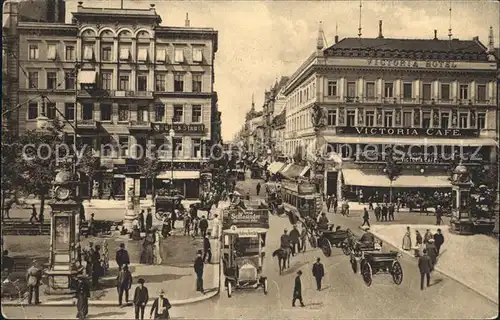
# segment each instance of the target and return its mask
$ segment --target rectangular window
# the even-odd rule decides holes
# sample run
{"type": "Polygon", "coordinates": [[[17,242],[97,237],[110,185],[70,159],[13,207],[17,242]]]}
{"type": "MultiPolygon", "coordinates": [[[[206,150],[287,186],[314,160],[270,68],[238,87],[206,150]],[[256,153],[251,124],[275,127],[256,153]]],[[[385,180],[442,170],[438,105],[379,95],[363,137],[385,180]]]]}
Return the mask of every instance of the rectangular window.
{"type": "Polygon", "coordinates": [[[138,75],[137,80],[137,91],[143,91],[141,92],[147,91],[147,75],[138,75]]]}
{"type": "Polygon", "coordinates": [[[156,54],[156,61],[159,62],[166,62],[166,50],[162,48],[163,49],[157,49],[156,54]]]}
{"type": "Polygon", "coordinates": [[[101,86],[102,84],[102,89],[107,90],[111,90],[112,86],[112,73],[110,72],[103,72],[101,75],[101,79],[102,81],[101,86]]]}
{"type": "Polygon", "coordinates": [[[427,111],[423,111],[425,112],[422,112],[422,127],[425,128],[430,128],[431,122],[431,112],[427,111]]]}
{"type": "Polygon", "coordinates": [[[56,89],[57,85],[57,73],[55,72],[47,72],[47,89],[56,89]]]}
{"type": "Polygon", "coordinates": [[[385,83],[384,86],[384,97],[387,98],[393,98],[394,94],[394,84],[392,83],[385,83]]]}
{"type": "Polygon", "coordinates": [[[202,92],[202,75],[200,74],[193,74],[192,77],[192,92],[202,92]]]}
{"type": "Polygon", "coordinates": [[[102,61],[111,61],[112,59],[112,47],[108,45],[102,47],[101,58],[102,61]]]}
{"type": "Polygon", "coordinates": [[[460,93],[460,98],[461,100],[465,100],[469,99],[469,85],[460,85],[460,90],[459,95],[460,93]]]}
{"type": "Polygon", "coordinates": [[[56,118],[56,104],[54,103],[47,103],[47,107],[46,114],[47,118],[52,120],[56,118]]]}
{"type": "Polygon", "coordinates": [[[101,121],[111,121],[112,111],[112,106],[109,104],[102,104],[100,105],[101,121]]]}
{"type": "Polygon", "coordinates": [[[155,122],[163,122],[165,117],[165,106],[163,105],[156,105],[155,110],[155,122]]]}
{"type": "Polygon", "coordinates": [[[174,111],[173,118],[173,122],[178,123],[183,122],[183,105],[174,105],[173,107],[174,111]]]}
{"type": "Polygon", "coordinates": [[[28,75],[28,86],[30,89],[34,89],[38,88],[38,72],[29,72],[28,75]]]}
{"type": "Polygon", "coordinates": [[[137,116],[137,120],[140,122],[148,122],[149,120],[149,110],[147,106],[140,106],[138,107],[137,116]]]}
{"type": "Polygon", "coordinates": [[[57,48],[56,44],[48,44],[47,51],[47,59],[50,60],[56,60],[57,56],[57,48]]]}
{"type": "Polygon", "coordinates": [[[375,83],[373,82],[370,82],[366,83],[366,97],[369,99],[374,99],[375,97],[375,83]]]}
{"type": "Polygon", "coordinates": [[[64,114],[66,119],[71,121],[75,119],[75,107],[74,103],[65,103],[65,105],[64,114]]]}
{"type": "Polygon", "coordinates": [[[333,97],[337,96],[337,81],[329,80],[328,81],[328,87],[327,92],[328,90],[328,96],[333,97]]]}
{"type": "Polygon", "coordinates": [[[30,44],[29,47],[29,60],[38,60],[39,58],[39,52],[38,45],[36,44],[30,44]]]}
{"type": "Polygon", "coordinates": [[[121,122],[125,122],[129,120],[129,109],[128,105],[119,105],[119,114],[118,121],[121,122]]]}
{"type": "Polygon", "coordinates": [[[192,146],[193,148],[192,157],[196,158],[200,158],[201,156],[201,139],[192,139],[192,146]]]}
{"type": "Polygon", "coordinates": [[[129,142],[129,137],[127,136],[119,136],[119,157],[126,157],[128,156],[129,142]]]}
{"type": "Polygon", "coordinates": [[[128,47],[122,47],[121,49],[120,47],[120,51],[119,60],[122,61],[128,61],[130,58],[130,48],[128,47]]]}
{"type": "Polygon", "coordinates": [[[356,96],[356,83],[354,82],[348,82],[347,87],[347,97],[350,98],[355,98],[356,96]]]}
{"type": "Polygon", "coordinates": [[[65,60],[67,61],[71,61],[75,60],[75,47],[73,45],[69,45],[65,47],[65,60]]]}
{"type": "Polygon", "coordinates": [[[173,138],[172,140],[173,144],[174,158],[181,158],[183,154],[182,149],[182,138],[173,138]]]}
{"type": "Polygon", "coordinates": [[[328,110],[327,119],[327,124],[330,126],[336,126],[337,120],[337,114],[336,110],[328,110]]]}
{"type": "Polygon", "coordinates": [[[203,60],[203,52],[202,48],[193,48],[193,62],[202,62],[203,60]]]}
{"type": "Polygon", "coordinates": [[[38,104],[36,103],[30,103],[28,106],[28,119],[31,120],[36,119],[38,116],[38,104]]]}
{"type": "Polygon", "coordinates": [[[137,56],[137,60],[141,62],[145,62],[148,61],[148,52],[149,52],[148,48],[139,48],[138,51],[137,56]]]}
{"type": "Polygon", "coordinates": [[[65,72],[65,79],[64,77],[65,83],[65,89],[75,89],[75,80],[74,73],[72,72],[65,72]]]}
{"type": "Polygon", "coordinates": [[[112,155],[113,147],[112,149],[111,137],[109,136],[104,136],[100,138],[100,148],[102,151],[102,156],[106,157],[110,157],[112,155]]]}
{"type": "Polygon", "coordinates": [[[387,128],[393,127],[394,126],[393,121],[393,112],[391,111],[385,111],[384,114],[384,126],[387,128]]]}
{"type": "Polygon", "coordinates": [[[441,128],[447,129],[448,127],[449,129],[449,121],[450,117],[449,112],[441,112],[440,117],[440,122],[441,128]]]}
{"type": "Polygon", "coordinates": [[[174,62],[179,63],[185,62],[184,61],[184,52],[183,48],[176,48],[174,52],[174,62]]]}
{"type": "Polygon", "coordinates": [[[84,45],[83,55],[83,59],[86,60],[93,60],[94,58],[94,45],[88,44],[90,45],[84,45]]]}
{"type": "Polygon", "coordinates": [[[476,93],[477,101],[480,102],[486,102],[486,85],[477,85],[477,95],[476,93]]]}
{"type": "Polygon", "coordinates": [[[431,84],[423,84],[423,97],[422,97],[424,101],[430,101],[431,99],[431,84]]]}
{"type": "Polygon", "coordinates": [[[346,126],[349,127],[354,127],[355,125],[355,114],[356,116],[355,110],[348,110],[347,113],[346,126]]]}
{"type": "Polygon", "coordinates": [[[451,97],[450,96],[451,89],[450,91],[450,84],[441,84],[441,94],[440,99],[445,102],[450,101],[451,97]]]}
{"type": "Polygon", "coordinates": [[[94,106],[91,102],[90,104],[83,104],[82,107],[82,120],[93,120],[93,112],[94,106]]]}
{"type": "Polygon", "coordinates": [[[365,125],[368,127],[373,127],[375,124],[375,112],[373,111],[366,111],[365,114],[365,125]]]}
{"type": "Polygon", "coordinates": [[[192,108],[192,122],[195,123],[201,123],[202,119],[202,106],[200,105],[193,105],[192,108]]]}
{"type": "Polygon", "coordinates": [[[464,129],[468,128],[468,113],[459,113],[459,128],[464,129]]]}
{"type": "Polygon", "coordinates": [[[166,76],[163,74],[157,74],[156,76],[155,87],[155,91],[163,92],[166,91],[166,76]]]}
{"type": "Polygon", "coordinates": [[[403,112],[403,127],[407,128],[411,128],[412,127],[413,119],[412,112],[403,112]]]}
{"type": "Polygon", "coordinates": [[[184,90],[184,75],[182,74],[175,74],[174,77],[174,91],[177,92],[183,92],[184,90]]]}
{"type": "Polygon", "coordinates": [[[404,83],[403,86],[403,99],[406,101],[408,101],[412,99],[412,90],[413,88],[412,83],[404,83]]]}
{"type": "Polygon", "coordinates": [[[486,127],[486,113],[482,112],[478,113],[477,115],[478,129],[485,129],[486,127]]]}
{"type": "Polygon", "coordinates": [[[120,75],[120,79],[119,88],[120,91],[128,91],[129,89],[129,75],[120,75]]]}

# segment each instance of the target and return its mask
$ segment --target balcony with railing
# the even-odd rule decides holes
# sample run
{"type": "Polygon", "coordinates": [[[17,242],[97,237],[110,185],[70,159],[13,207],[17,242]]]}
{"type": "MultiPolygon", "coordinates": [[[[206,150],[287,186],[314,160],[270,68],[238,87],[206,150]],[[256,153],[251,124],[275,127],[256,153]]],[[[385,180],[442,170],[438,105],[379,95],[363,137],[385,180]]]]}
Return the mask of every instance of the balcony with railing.
{"type": "Polygon", "coordinates": [[[88,90],[78,90],[78,98],[100,98],[104,97],[117,98],[126,98],[149,99],[153,99],[153,91],[143,91],[121,90],[111,90],[105,89],[97,88],[92,90],[86,89],[88,90]]]}
{"type": "Polygon", "coordinates": [[[100,121],[98,121],[94,119],[81,119],[77,120],[77,129],[82,130],[90,130],[97,129],[100,125],[100,121]]]}
{"type": "Polygon", "coordinates": [[[152,129],[152,125],[150,121],[138,120],[131,120],[130,122],[129,120],[128,129],[131,131],[151,131],[152,129]]]}

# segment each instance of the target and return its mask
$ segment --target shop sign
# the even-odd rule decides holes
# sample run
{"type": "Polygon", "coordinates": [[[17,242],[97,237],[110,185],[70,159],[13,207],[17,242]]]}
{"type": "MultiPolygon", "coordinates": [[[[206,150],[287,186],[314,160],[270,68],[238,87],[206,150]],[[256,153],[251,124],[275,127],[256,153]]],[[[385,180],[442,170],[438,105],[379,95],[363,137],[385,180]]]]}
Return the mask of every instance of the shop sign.
{"type": "MultiPolygon", "coordinates": [[[[395,152],[393,159],[399,163],[430,164],[448,164],[457,160],[461,160],[465,163],[481,163],[484,159],[483,155],[479,152],[463,152],[455,154],[455,159],[451,153],[435,152],[430,151],[428,152],[412,152],[411,154],[407,152],[402,151],[400,152],[395,152]]],[[[384,154],[375,150],[364,150],[366,151],[361,151],[356,154],[356,161],[363,162],[384,162],[385,160],[384,154]]]]}
{"type": "Polygon", "coordinates": [[[471,137],[475,137],[479,136],[479,129],[453,129],[431,128],[396,128],[374,127],[337,127],[337,134],[353,134],[361,136],[416,136],[439,137],[456,138],[471,137]]]}
{"type": "Polygon", "coordinates": [[[304,195],[309,194],[313,194],[315,191],[315,186],[309,183],[298,184],[298,193],[304,195]]]}
{"type": "Polygon", "coordinates": [[[205,133],[205,125],[203,124],[173,124],[154,123],[153,126],[153,130],[159,132],[169,132],[169,130],[173,128],[176,134],[177,133],[205,133]]]}
{"type": "Polygon", "coordinates": [[[431,69],[457,69],[457,62],[453,61],[442,61],[438,60],[420,61],[416,60],[396,59],[392,59],[367,59],[367,66],[388,67],[415,68],[416,69],[424,68],[431,69]]]}
{"type": "Polygon", "coordinates": [[[239,228],[269,228],[269,214],[267,209],[255,210],[246,210],[240,208],[224,211],[223,224],[224,229],[227,229],[234,225],[239,228]]]}

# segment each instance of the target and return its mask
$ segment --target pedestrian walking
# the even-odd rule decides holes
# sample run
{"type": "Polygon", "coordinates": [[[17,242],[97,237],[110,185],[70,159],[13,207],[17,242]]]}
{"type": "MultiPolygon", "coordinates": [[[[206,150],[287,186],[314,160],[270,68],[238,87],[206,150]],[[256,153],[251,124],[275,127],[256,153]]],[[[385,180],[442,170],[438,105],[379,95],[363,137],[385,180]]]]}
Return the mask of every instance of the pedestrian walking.
{"type": "Polygon", "coordinates": [[[92,273],[92,257],[94,254],[95,250],[93,246],[93,242],[91,240],[87,249],[85,249],[85,259],[84,259],[86,263],[85,270],[86,274],[90,276],[92,273]]]}
{"type": "Polygon", "coordinates": [[[35,224],[33,223],[38,222],[38,216],[37,211],[35,207],[35,204],[32,204],[32,209],[31,213],[30,220],[29,220],[31,224],[35,224]]]}
{"type": "Polygon", "coordinates": [[[444,244],[444,237],[442,233],[441,229],[437,229],[437,233],[435,235],[434,233],[434,238],[435,242],[434,243],[437,250],[437,254],[439,255],[441,246],[444,244]]]}
{"type": "Polygon", "coordinates": [[[90,297],[90,289],[88,281],[88,277],[83,274],[78,276],[77,286],[75,295],[77,311],[77,315],[76,318],[80,320],[86,319],[88,312],[88,301],[90,297]]]}
{"type": "Polygon", "coordinates": [[[437,258],[438,254],[436,246],[434,244],[435,241],[432,237],[428,242],[426,246],[427,253],[430,259],[431,259],[432,265],[431,271],[433,271],[437,261],[437,258]]]}
{"type": "Polygon", "coordinates": [[[300,240],[300,250],[301,252],[305,252],[306,250],[307,234],[307,231],[305,227],[303,225],[301,229],[300,240]]]}
{"type": "Polygon", "coordinates": [[[208,222],[204,215],[202,217],[199,223],[199,227],[201,234],[202,238],[206,238],[205,237],[207,233],[208,226],[208,222]]]}
{"type": "Polygon", "coordinates": [[[198,237],[199,231],[199,222],[200,222],[199,218],[196,217],[193,221],[192,219],[192,228],[193,232],[192,234],[193,240],[197,235],[198,237]]]}
{"type": "Polygon", "coordinates": [[[419,248],[422,245],[423,241],[423,239],[419,231],[418,230],[414,231],[416,232],[416,244],[419,248]]]}
{"type": "Polygon", "coordinates": [[[261,188],[261,185],[259,181],[256,187],[256,195],[259,196],[261,188]]]}
{"type": "Polygon", "coordinates": [[[191,216],[189,214],[185,214],[183,218],[184,228],[184,236],[189,236],[190,234],[191,216]]]}
{"type": "Polygon", "coordinates": [[[40,268],[38,268],[38,264],[36,260],[33,260],[32,265],[27,271],[26,277],[28,290],[28,304],[32,304],[33,296],[34,294],[34,301],[35,305],[40,303],[39,296],[39,291],[40,283],[42,275],[42,272],[40,268]]]}
{"type": "Polygon", "coordinates": [[[211,263],[212,254],[211,251],[211,245],[208,236],[204,236],[206,237],[203,240],[203,262],[210,263],[211,263]]]}
{"type": "Polygon", "coordinates": [[[299,244],[300,234],[298,230],[297,231],[297,226],[298,225],[294,224],[292,229],[289,234],[291,246],[292,256],[295,256],[299,251],[299,244]]]}
{"type": "Polygon", "coordinates": [[[368,209],[370,210],[374,210],[373,201],[373,196],[369,196],[368,199],[368,205],[369,203],[368,209]]]}
{"type": "Polygon", "coordinates": [[[306,306],[303,304],[302,293],[301,278],[302,272],[300,269],[298,272],[297,270],[297,275],[295,279],[295,283],[293,293],[292,307],[295,307],[295,303],[298,299],[302,307],[306,306]]]}
{"type": "Polygon", "coordinates": [[[138,225],[140,232],[145,232],[145,223],[144,210],[141,210],[139,214],[138,215],[138,225]]]}
{"type": "Polygon", "coordinates": [[[412,246],[411,235],[410,228],[408,225],[407,230],[403,238],[402,245],[402,249],[406,251],[407,251],[411,250],[412,246]]]}
{"type": "Polygon", "coordinates": [[[430,229],[427,229],[425,235],[424,234],[424,239],[423,243],[426,244],[430,241],[429,240],[433,238],[433,234],[431,233],[430,229]]]}
{"type": "Polygon", "coordinates": [[[391,202],[388,207],[388,213],[389,221],[394,221],[394,217],[395,207],[393,203],[391,202]]]}
{"type": "Polygon", "coordinates": [[[95,213],[91,213],[91,216],[88,222],[88,232],[90,235],[95,237],[97,234],[96,226],[95,221],[95,213]]]}
{"type": "Polygon", "coordinates": [[[118,274],[117,279],[118,302],[118,306],[122,306],[123,299],[123,295],[125,295],[125,303],[128,304],[129,300],[129,291],[131,287],[132,283],[132,276],[130,271],[129,270],[128,265],[125,264],[118,274]]]}
{"type": "Polygon", "coordinates": [[[369,227],[370,227],[369,218],[369,214],[367,208],[364,208],[363,220],[363,224],[361,225],[362,227],[366,225],[369,227]]]}
{"type": "Polygon", "coordinates": [[[145,224],[145,231],[146,233],[151,229],[153,221],[153,218],[151,208],[148,208],[147,211],[146,219],[145,224]]]}
{"type": "Polygon", "coordinates": [[[115,260],[118,266],[118,267],[120,271],[123,265],[128,265],[130,264],[130,260],[128,252],[125,248],[125,244],[120,242],[119,249],[116,251],[115,260]]]}
{"type": "Polygon", "coordinates": [[[168,299],[164,297],[165,293],[163,289],[160,289],[158,298],[155,299],[151,308],[150,314],[150,318],[154,316],[153,320],[154,319],[169,319],[169,310],[171,307],[171,305],[168,299]]]}
{"type": "Polygon", "coordinates": [[[202,250],[198,250],[197,252],[197,256],[194,262],[194,270],[195,272],[197,277],[196,282],[196,291],[198,291],[204,293],[203,284],[203,278],[204,264],[202,256],[202,250]]]}
{"type": "Polygon", "coordinates": [[[381,212],[382,217],[381,221],[388,221],[388,209],[386,204],[384,203],[382,207],[381,212]]]}
{"type": "Polygon", "coordinates": [[[39,216],[38,215],[39,229],[39,234],[42,235],[43,229],[44,219],[44,215],[42,210],[41,209],[39,216]]]}
{"type": "Polygon", "coordinates": [[[97,287],[99,283],[98,284],[99,277],[103,275],[103,273],[101,263],[101,259],[100,246],[96,244],[95,250],[92,255],[91,257],[92,273],[92,285],[95,289],[97,287]]]}
{"type": "Polygon", "coordinates": [[[219,236],[220,230],[220,219],[219,219],[217,214],[214,214],[214,217],[212,221],[212,229],[211,234],[213,239],[219,239],[220,235],[219,236]]]}
{"type": "Polygon", "coordinates": [[[136,320],[143,320],[144,318],[144,313],[146,305],[149,299],[148,289],[144,286],[145,281],[142,277],[138,279],[139,286],[137,286],[134,293],[134,297],[135,317],[136,320]]]}
{"type": "Polygon", "coordinates": [[[330,196],[332,195],[328,196],[326,202],[327,212],[331,211],[330,210],[330,208],[332,204],[332,196],[330,196]]]}
{"type": "Polygon", "coordinates": [[[440,205],[439,204],[436,208],[436,225],[441,225],[442,219],[442,209],[440,205]]]}
{"type": "Polygon", "coordinates": [[[426,249],[423,250],[423,255],[419,257],[418,264],[419,269],[421,278],[420,279],[420,286],[422,291],[424,288],[424,277],[426,277],[427,288],[430,284],[430,273],[432,270],[432,263],[430,258],[427,253],[426,249]]]}
{"type": "Polygon", "coordinates": [[[322,279],[324,276],[324,267],[322,263],[320,262],[320,258],[318,257],[316,261],[317,262],[313,264],[312,271],[313,276],[316,280],[317,290],[320,291],[321,291],[321,283],[322,279]]]}
{"type": "Polygon", "coordinates": [[[334,196],[333,200],[333,204],[334,214],[336,214],[338,209],[338,201],[337,197],[334,196]]]}

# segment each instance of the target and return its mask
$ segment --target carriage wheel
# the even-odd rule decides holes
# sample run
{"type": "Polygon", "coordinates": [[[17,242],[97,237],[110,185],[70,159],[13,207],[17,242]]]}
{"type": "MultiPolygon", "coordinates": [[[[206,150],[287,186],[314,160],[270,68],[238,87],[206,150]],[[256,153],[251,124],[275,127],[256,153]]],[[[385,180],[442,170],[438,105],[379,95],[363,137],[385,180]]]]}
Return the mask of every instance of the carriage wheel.
{"type": "Polygon", "coordinates": [[[395,284],[399,285],[402,283],[403,279],[403,271],[401,266],[399,262],[397,261],[395,261],[392,266],[391,275],[392,273],[393,280],[395,284]]]}
{"type": "Polygon", "coordinates": [[[358,270],[356,258],[351,254],[351,256],[350,260],[352,269],[355,274],[357,273],[357,268],[358,270]]]}
{"type": "Polygon", "coordinates": [[[232,282],[230,281],[228,281],[227,288],[227,292],[228,298],[231,298],[232,294],[232,282]]]}
{"type": "Polygon", "coordinates": [[[345,256],[346,254],[346,256],[350,255],[351,251],[348,244],[346,242],[342,242],[341,245],[342,250],[345,256]]]}
{"type": "Polygon", "coordinates": [[[165,214],[165,212],[163,211],[156,211],[155,214],[156,219],[162,221],[163,221],[163,217],[165,214]]]}
{"type": "Polygon", "coordinates": [[[370,286],[372,282],[372,269],[369,263],[364,260],[362,260],[361,263],[361,273],[364,281],[367,286],[370,286]]]}
{"type": "Polygon", "coordinates": [[[320,246],[322,251],[326,257],[330,257],[332,253],[331,244],[329,240],[325,238],[324,238],[319,242],[321,242],[320,246]]]}
{"type": "Polygon", "coordinates": [[[268,281],[266,278],[263,283],[264,294],[267,295],[268,291],[268,281]]]}

